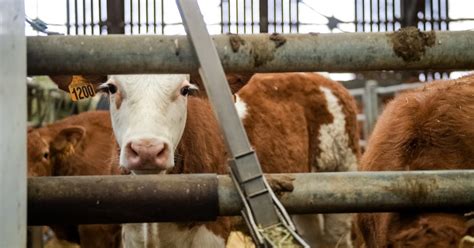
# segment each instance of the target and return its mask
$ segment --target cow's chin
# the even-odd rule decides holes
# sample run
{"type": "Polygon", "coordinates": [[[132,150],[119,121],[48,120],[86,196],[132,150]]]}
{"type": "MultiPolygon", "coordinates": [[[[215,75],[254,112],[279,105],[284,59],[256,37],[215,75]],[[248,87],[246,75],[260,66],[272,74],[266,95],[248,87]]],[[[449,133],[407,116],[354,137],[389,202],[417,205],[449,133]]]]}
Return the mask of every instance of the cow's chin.
{"type": "Polygon", "coordinates": [[[166,174],[167,172],[167,170],[157,170],[151,169],[147,169],[145,170],[131,170],[131,174],[136,175],[143,175],[160,174],[166,174]]]}

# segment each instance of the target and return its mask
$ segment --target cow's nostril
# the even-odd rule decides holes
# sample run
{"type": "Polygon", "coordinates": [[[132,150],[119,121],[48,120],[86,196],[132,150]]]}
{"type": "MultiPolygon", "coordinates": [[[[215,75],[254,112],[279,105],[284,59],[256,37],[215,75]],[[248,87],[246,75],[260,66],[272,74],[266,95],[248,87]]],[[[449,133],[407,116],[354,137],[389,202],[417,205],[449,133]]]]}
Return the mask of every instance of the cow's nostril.
{"type": "Polygon", "coordinates": [[[139,156],[138,149],[138,147],[133,147],[136,146],[134,143],[128,143],[127,147],[128,155],[131,156],[139,156]]]}
{"type": "Polygon", "coordinates": [[[162,147],[159,151],[158,150],[157,157],[160,157],[165,156],[166,151],[167,147],[166,143],[165,145],[164,143],[162,147]]]}

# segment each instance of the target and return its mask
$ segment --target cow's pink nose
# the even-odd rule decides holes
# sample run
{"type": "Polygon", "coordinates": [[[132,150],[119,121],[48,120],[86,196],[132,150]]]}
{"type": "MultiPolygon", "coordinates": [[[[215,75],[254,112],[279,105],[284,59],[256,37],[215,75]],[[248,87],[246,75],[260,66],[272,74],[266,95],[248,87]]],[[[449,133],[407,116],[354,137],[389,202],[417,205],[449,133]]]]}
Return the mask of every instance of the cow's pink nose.
{"type": "Polygon", "coordinates": [[[130,142],[126,145],[125,150],[126,159],[128,163],[128,169],[133,170],[162,170],[167,169],[168,162],[169,158],[169,146],[164,142],[157,139],[138,139],[130,142]]]}

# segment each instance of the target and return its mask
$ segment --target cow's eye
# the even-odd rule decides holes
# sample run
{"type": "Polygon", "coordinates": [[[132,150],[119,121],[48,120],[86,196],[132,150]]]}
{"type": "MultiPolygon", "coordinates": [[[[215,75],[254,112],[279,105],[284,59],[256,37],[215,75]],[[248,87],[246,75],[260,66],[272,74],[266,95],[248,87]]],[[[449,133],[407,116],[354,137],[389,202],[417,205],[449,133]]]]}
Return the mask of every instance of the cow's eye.
{"type": "Polygon", "coordinates": [[[116,93],[118,89],[116,85],[112,83],[105,83],[107,84],[103,84],[97,89],[100,91],[111,94],[115,94],[116,93]]]}
{"type": "Polygon", "coordinates": [[[180,90],[180,94],[183,96],[186,96],[193,93],[193,92],[198,91],[198,87],[192,84],[191,84],[183,86],[180,90]]]}
{"type": "Polygon", "coordinates": [[[180,89],[180,94],[184,96],[186,96],[190,93],[191,89],[190,86],[185,86],[180,89]]]}
{"type": "Polygon", "coordinates": [[[117,86],[113,84],[108,84],[108,89],[109,93],[114,94],[117,92],[117,86]]]}
{"type": "Polygon", "coordinates": [[[49,152],[44,152],[43,154],[43,158],[47,160],[48,158],[49,160],[49,152]]]}

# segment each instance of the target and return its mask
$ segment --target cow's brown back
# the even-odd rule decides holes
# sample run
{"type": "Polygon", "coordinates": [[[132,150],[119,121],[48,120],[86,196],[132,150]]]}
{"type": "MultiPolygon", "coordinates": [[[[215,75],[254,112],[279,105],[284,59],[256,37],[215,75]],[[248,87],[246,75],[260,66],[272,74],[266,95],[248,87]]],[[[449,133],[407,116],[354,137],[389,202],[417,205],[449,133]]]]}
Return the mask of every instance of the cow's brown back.
{"type": "MultiPolygon", "coordinates": [[[[317,74],[309,73],[274,73],[270,74],[255,74],[246,85],[237,92],[237,101],[242,100],[248,106],[246,115],[243,120],[250,142],[257,153],[264,172],[269,173],[289,173],[319,171],[330,171],[355,169],[359,152],[355,101],[341,85],[317,74]],[[354,159],[351,165],[345,164],[342,158],[337,165],[326,168],[324,164],[318,164],[317,159],[321,156],[319,133],[322,125],[332,124],[334,120],[327,103],[327,97],[321,88],[328,88],[337,99],[337,103],[341,106],[344,120],[343,132],[334,135],[343,135],[347,141],[348,150],[354,159]]],[[[228,157],[223,138],[209,103],[205,98],[190,97],[188,103],[188,110],[186,126],[181,140],[176,150],[177,162],[172,173],[228,173],[227,159],[228,157]]],[[[237,224],[227,218],[220,218],[218,222],[207,223],[206,227],[222,237],[227,237],[237,224]]],[[[348,154],[335,154],[335,158],[349,157],[348,154]]],[[[335,242],[340,239],[339,235],[335,242]]]]}
{"type": "MultiPolygon", "coordinates": [[[[405,170],[474,169],[474,75],[455,80],[432,82],[421,88],[401,94],[388,104],[379,119],[369,141],[366,151],[361,160],[359,170],[366,171],[405,170]]],[[[360,234],[368,247],[456,247],[456,243],[466,232],[467,228],[463,219],[463,214],[422,214],[405,215],[394,213],[374,214],[358,214],[355,220],[360,234]]]]}

